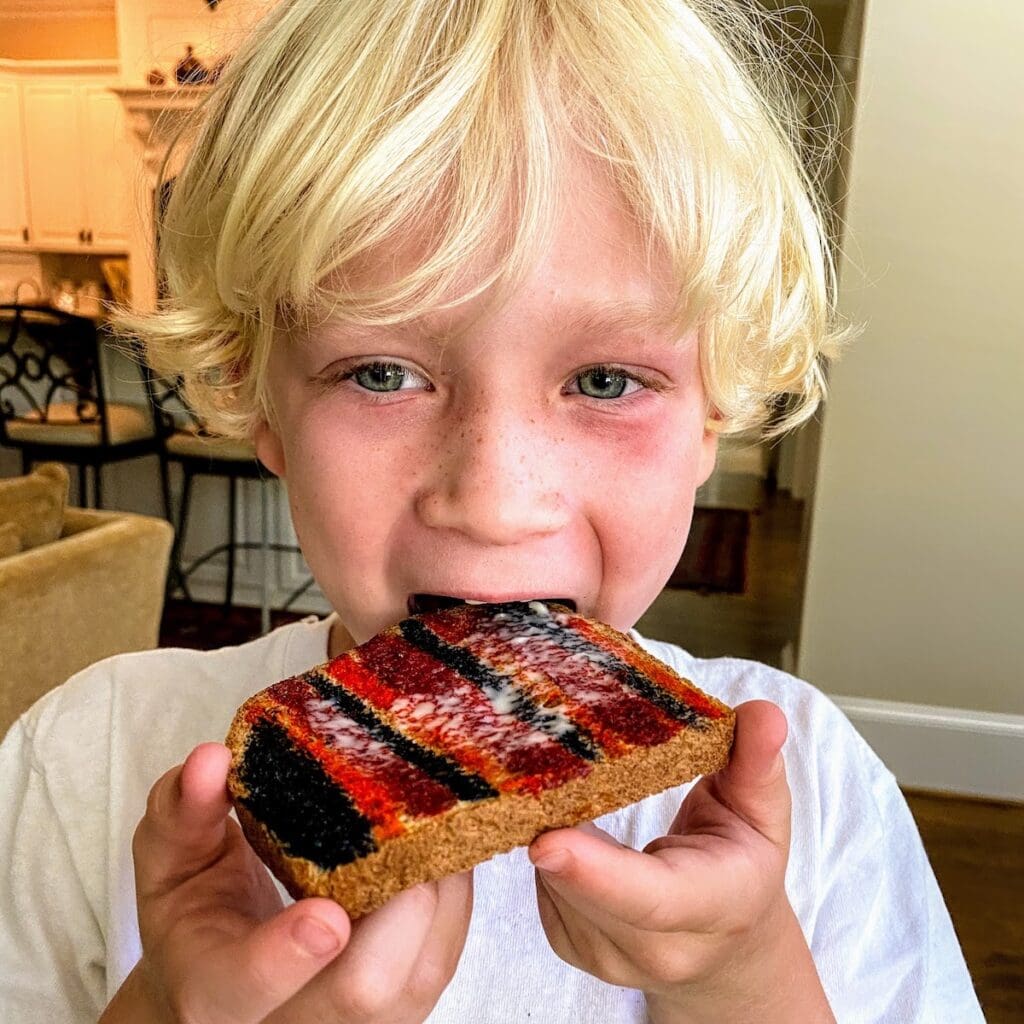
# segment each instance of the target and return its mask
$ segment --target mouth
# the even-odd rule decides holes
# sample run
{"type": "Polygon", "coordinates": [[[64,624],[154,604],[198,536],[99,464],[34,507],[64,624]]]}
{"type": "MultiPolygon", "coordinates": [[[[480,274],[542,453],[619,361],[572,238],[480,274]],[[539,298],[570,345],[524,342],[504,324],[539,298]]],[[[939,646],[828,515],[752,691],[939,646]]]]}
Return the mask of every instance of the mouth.
{"type": "Polygon", "coordinates": [[[496,604],[501,603],[539,601],[567,606],[574,612],[578,609],[574,599],[563,597],[548,597],[515,595],[502,597],[494,596],[483,599],[432,594],[417,593],[409,596],[407,606],[410,615],[417,615],[440,611],[466,604],[496,604]]]}

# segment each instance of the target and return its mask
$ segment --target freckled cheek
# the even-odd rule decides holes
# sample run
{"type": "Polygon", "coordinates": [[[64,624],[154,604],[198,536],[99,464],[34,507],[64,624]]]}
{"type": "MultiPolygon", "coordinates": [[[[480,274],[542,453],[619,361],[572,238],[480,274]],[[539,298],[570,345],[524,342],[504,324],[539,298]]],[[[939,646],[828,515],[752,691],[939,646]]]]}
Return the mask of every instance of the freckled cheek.
{"type": "Polygon", "coordinates": [[[601,476],[613,484],[617,490],[628,491],[631,500],[649,506],[653,498],[685,493],[698,472],[701,431],[691,417],[652,416],[581,432],[576,442],[587,464],[606,468],[601,476]]]}
{"type": "Polygon", "coordinates": [[[387,517],[382,514],[393,508],[415,487],[424,459],[425,442],[420,433],[408,425],[386,429],[375,423],[372,416],[340,416],[329,409],[319,415],[307,415],[290,435],[291,451],[288,457],[288,486],[295,497],[303,519],[310,522],[317,517],[323,524],[344,525],[347,532],[365,533],[387,517]]]}
{"type": "Polygon", "coordinates": [[[638,606],[646,607],[675,563],[685,543],[697,481],[702,427],[691,418],[679,418],[634,422],[611,438],[606,435],[602,444],[592,437],[589,462],[602,462],[609,468],[601,475],[603,487],[594,491],[590,504],[591,523],[601,541],[605,584],[618,593],[623,586],[643,594],[638,606]]]}

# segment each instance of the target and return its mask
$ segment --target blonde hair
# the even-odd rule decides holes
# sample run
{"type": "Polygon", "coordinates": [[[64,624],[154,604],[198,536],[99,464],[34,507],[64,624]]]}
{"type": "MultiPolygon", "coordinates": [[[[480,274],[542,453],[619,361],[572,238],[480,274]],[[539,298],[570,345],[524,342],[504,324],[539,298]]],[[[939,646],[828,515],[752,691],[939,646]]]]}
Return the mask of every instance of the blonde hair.
{"type": "Polygon", "coordinates": [[[281,0],[235,55],[185,138],[191,148],[160,223],[160,264],[169,295],[152,314],[122,313],[119,327],[143,340],[150,365],[161,374],[182,377],[186,398],[214,432],[247,437],[261,418],[273,419],[264,381],[270,348],[283,329],[328,315],[356,324],[395,323],[485,292],[514,286],[544,242],[552,217],[560,147],[575,143],[603,162],[648,241],[648,251],[666,254],[679,289],[673,322],[699,329],[702,371],[716,431],[777,436],[811,417],[826,390],[826,363],[850,333],[836,327],[834,266],[821,191],[835,139],[826,124],[808,161],[799,155],[805,115],[779,63],[782,20],[756,8],[708,0],[281,0]],[[432,225],[431,248],[407,276],[374,289],[356,286],[353,273],[374,248],[414,225],[432,225]],[[480,280],[465,283],[465,267],[476,258],[490,268],[480,280]]]}

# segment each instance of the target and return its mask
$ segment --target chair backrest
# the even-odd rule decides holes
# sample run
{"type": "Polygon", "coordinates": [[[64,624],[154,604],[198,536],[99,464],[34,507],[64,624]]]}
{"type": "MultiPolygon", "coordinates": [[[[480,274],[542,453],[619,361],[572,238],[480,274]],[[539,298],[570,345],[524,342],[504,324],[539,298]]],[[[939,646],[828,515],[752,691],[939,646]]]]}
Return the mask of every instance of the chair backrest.
{"type": "Polygon", "coordinates": [[[110,444],[96,326],[92,321],[45,305],[2,304],[0,308],[0,442],[9,443],[6,427],[8,421],[20,419],[44,423],[50,420],[56,403],[73,403],[76,417],[82,423],[99,425],[102,444],[110,444]]]}
{"type": "Polygon", "coordinates": [[[154,415],[157,435],[162,443],[176,431],[185,430],[203,437],[211,436],[200,419],[188,404],[182,393],[182,378],[178,376],[170,378],[159,375],[147,364],[142,346],[136,342],[133,346],[134,352],[154,415]]]}

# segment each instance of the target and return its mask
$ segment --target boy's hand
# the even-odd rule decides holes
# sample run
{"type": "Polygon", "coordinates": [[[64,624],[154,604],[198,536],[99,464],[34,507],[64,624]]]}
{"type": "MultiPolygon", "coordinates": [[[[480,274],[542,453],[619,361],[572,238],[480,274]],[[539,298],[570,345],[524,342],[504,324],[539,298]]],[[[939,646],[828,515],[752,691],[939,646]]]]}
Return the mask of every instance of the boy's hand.
{"type": "Polygon", "coordinates": [[[752,1021],[823,1022],[834,1021],[808,949],[783,887],[790,840],[790,798],[781,751],[788,727],[780,710],[770,702],[752,701],[737,708],[735,741],[728,767],[699,781],[687,795],[667,836],[654,839],[641,853],[624,846],[593,825],[547,832],[532,843],[529,854],[537,869],[537,892],[541,919],[553,949],[563,960],[611,984],[643,990],[652,1022],[752,1021]]]}
{"type": "Polygon", "coordinates": [[[224,745],[203,744],[155,783],[134,840],[136,888],[143,957],[101,1018],[101,1024],[130,1021],[134,1024],[244,1024],[325,1021],[352,1023],[367,1021],[421,1022],[429,1013],[455,971],[467,933],[472,906],[472,874],[466,873],[408,890],[352,925],[342,907],[327,899],[303,899],[284,909],[269,875],[229,815],[226,775],[231,755],[224,745]]]}

